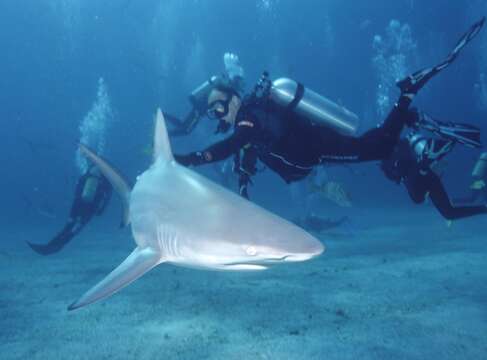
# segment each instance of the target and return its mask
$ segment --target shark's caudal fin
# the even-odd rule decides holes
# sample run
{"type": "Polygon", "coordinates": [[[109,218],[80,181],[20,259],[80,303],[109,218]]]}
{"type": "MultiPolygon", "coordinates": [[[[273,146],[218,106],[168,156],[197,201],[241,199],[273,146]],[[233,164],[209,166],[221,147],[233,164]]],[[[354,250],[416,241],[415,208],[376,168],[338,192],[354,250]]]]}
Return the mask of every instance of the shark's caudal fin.
{"type": "Polygon", "coordinates": [[[108,180],[119,195],[122,202],[123,215],[121,226],[126,226],[129,222],[129,210],[130,188],[128,184],[118,172],[114,170],[112,166],[108,164],[108,162],[97,155],[91,150],[83,144],[79,144],[81,153],[91,160],[100,170],[102,173],[108,180]]]}
{"type": "Polygon", "coordinates": [[[165,120],[161,110],[158,108],[155,121],[154,144],[154,151],[153,156],[154,162],[160,158],[166,161],[173,161],[174,159],[165,122],[165,120]]]}
{"type": "Polygon", "coordinates": [[[155,266],[159,264],[160,260],[160,255],[150,248],[143,248],[145,249],[136,248],[123,262],[104,279],[88,291],[79,299],[68,307],[68,310],[74,310],[110,296],[140,277],[155,266]]]}

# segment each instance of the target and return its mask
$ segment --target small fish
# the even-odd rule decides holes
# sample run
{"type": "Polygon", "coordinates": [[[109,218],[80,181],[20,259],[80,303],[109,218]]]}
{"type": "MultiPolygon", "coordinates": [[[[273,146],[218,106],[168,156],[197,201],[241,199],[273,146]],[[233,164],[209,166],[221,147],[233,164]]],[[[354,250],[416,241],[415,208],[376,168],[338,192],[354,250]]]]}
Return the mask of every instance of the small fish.
{"type": "Polygon", "coordinates": [[[352,203],[351,196],[340,183],[332,181],[326,181],[319,184],[310,184],[310,191],[316,193],[325,198],[333,202],[341,207],[351,207],[352,203]]]}
{"type": "Polygon", "coordinates": [[[297,221],[296,223],[304,228],[314,232],[318,232],[318,233],[338,227],[347,221],[348,217],[345,216],[337,219],[333,219],[326,217],[322,217],[314,214],[310,214],[303,219],[297,221]]]}

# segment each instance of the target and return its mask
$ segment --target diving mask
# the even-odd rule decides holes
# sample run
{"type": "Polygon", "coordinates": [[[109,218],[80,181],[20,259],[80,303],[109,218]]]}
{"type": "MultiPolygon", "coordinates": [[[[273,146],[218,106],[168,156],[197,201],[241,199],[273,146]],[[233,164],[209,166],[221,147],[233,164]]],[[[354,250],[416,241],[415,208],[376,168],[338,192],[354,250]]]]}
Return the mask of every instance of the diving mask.
{"type": "Polygon", "coordinates": [[[230,96],[228,99],[224,100],[216,100],[212,102],[208,105],[207,114],[207,116],[211,119],[221,119],[227,115],[229,111],[229,106],[231,98],[230,96]]]}

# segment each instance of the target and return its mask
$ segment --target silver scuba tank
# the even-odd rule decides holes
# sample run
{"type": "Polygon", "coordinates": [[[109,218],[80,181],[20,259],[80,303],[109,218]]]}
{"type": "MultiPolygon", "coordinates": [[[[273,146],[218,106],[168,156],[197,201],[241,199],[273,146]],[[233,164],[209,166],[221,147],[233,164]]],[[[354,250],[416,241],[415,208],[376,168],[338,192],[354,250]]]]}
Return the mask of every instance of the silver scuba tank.
{"type": "Polygon", "coordinates": [[[485,179],[487,176],[487,152],[483,152],[480,156],[472,172],[472,177],[473,177],[477,179],[485,179]]]}
{"type": "Polygon", "coordinates": [[[358,129],[359,123],[358,116],[345,108],[339,105],[309,89],[305,88],[302,84],[287,78],[280,78],[272,82],[269,93],[270,98],[277,104],[287,108],[308,119],[316,126],[323,126],[331,128],[344,135],[354,135],[358,129]]]}
{"type": "Polygon", "coordinates": [[[410,133],[412,134],[408,134],[407,139],[409,142],[412,152],[415,154],[417,161],[420,161],[427,157],[429,146],[428,139],[422,135],[418,133],[410,133]]]}

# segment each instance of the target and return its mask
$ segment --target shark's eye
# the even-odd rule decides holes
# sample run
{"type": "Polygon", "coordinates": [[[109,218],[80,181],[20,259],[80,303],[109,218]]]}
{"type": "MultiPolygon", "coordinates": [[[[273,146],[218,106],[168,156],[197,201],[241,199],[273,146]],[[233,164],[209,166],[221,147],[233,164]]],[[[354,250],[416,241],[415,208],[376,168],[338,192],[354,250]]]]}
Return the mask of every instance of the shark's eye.
{"type": "Polygon", "coordinates": [[[248,248],[247,246],[246,252],[248,255],[253,256],[257,254],[257,252],[255,248],[256,247],[250,246],[248,248]]]}

